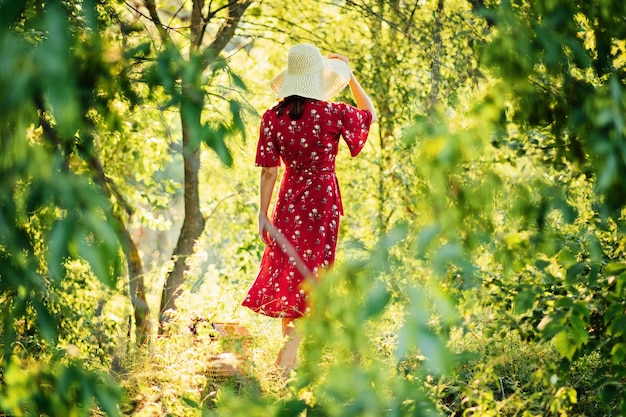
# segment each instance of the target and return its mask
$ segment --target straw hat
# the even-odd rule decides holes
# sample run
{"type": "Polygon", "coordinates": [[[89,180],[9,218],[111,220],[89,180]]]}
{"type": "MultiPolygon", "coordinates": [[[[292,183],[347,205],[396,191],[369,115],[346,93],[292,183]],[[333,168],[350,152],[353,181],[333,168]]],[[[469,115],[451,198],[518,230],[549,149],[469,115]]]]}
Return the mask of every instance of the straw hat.
{"type": "Polygon", "coordinates": [[[307,44],[294,45],[289,51],[287,69],[283,71],[271,81],[270,85],[278,99],[293,95],[325,101],[337,94],[347,86],[350,80],[350,68],[343,60],[323,58],[320,52],[315,46],[307,44]]]}

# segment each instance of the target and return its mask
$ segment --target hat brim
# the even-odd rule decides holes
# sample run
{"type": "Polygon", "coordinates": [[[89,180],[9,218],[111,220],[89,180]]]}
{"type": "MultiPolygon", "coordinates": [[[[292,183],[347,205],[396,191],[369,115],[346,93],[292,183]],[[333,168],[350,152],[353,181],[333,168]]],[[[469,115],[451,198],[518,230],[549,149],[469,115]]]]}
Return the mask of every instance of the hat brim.
{"type": "Polygon", "coordinates": [[[280,73],[269,83],[277,98],[283,98],[294,95],[325,101],[333,97],[343,90],[349,84],[350,78],[350,68],[344,61],[337,59],[333,59],[323,58],[323,69],[321,73],[303,74],[297,75],[289,74],[286,69],[280,73]]]}

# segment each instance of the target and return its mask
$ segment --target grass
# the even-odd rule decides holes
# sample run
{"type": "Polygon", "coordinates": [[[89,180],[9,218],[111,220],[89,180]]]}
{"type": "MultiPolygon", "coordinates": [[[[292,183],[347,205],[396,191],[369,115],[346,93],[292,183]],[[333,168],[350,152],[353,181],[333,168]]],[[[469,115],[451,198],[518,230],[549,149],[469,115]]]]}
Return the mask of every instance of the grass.
{"type": "Polygon", "coordinates": [[[228,289],[223,288],[225,284],[207,281],[197,292],[185,291],[178,301],[179,311],[171,318],[164,336],[154,337],[147,347],[131,348],[123,363],[125,372],[117,377],[128,395],[122,408],[125,415],[140,417],[155,417],[166,416],[189,417],[202,415],[202,408],[214,409],[224,389],[241,396],[278,398],[286,393],[285,383],[278,378],[273,365],[275,357],[280,347],[280,321],[254,314],[239,306],[238,299],[233,293],[243,294],[241,288],[232,286],[228,289]],[[250,336],[223,336],[212,325],[217,322],[237,322],[249,332],[250,336]]]}
{"type": "MultiPolygon", "coordinates": [[[[223,277],[236,275],[209,268],[200,287],[184,290],[178,301],[179,311],[172,317],[165,336],[154,338],[147,348],[133,348],[124,357],[125,372],[117,377],[127,394],[123,407],[124,415],[141,417],[222,415],[227,416],[271,416],[284,407],[302,407],[305,402],[311,408],[308,413],[323,416],[343,416],[343,409],[361,409],[355,416],[371,415],[373,409],[383,410],[397,402],[394,396],[403,395],[406,400],[400,407],[422,407],[419,402],[426,399],[436,404],[443,416],[486,415],[497,410],[498,416],[541,415],[553,404],[567,415],[578,415],[585,406],[580,403],[574,409],[558,391],[567,381],[550,385],[552,367],[560,357],[550,344],[530,343],[504,329],[493,334],[487,331],[493,317],[475,304],[464,328],[451,333],[448,347],[460,356],[451,373],[441,378],[432,378],[425,374],[418,351],[401,365],[394,357],[398,333],[407,311],[406,299],[394,299],[380,315],[363,323],[351,323],[351,319],[358,320],[359,314],[342,316],[329,326],[329,339],[316,345],[318,361],[309,361],[316,354],[302,353],[303,368],[294,384],[287,385],[277,376],[273,363],[281,343],[280,321],[255,314],[240,306],[247,287],[246,283],[223,277]],[[235,340],[219,336],[211,324],[217,322],[238,322],[250,332],[251,339],[235,340]],[[227,372],[220,374],[215,367],[219,354],[236,354],[240,360],[232,366],[232,355],[224,360],[227,372]],[[411,391],[417,388],[427,394],[420,396],[411,391]],[[362,380],[359,385],[353,382],[358,375],[362,380]],[[331,403],[338,398],[348,403],[331,403]]],[[[600,361],[590,358],[573,369],[572,380],[577,390],[590,388],[590,372],[600,361]]],[[[348,292],[337,303],[354,304],[355,294],[348,292]]],[[[592,405],[595,396],[579,392],[578,399],[592,405]]],[[[150,302],[155,303],[158,292],[156,287],[150,302]]]]}

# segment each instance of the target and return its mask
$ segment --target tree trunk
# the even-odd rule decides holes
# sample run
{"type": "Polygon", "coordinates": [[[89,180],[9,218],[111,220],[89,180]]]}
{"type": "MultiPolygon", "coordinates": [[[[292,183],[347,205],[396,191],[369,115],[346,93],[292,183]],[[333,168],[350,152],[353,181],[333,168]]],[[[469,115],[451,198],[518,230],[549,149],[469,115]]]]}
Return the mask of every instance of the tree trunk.
{"type": "MultiPolygon", "coordinates": [[[[127,263],[129,284],[129,291],[134,313],[136,342],[139,345],[143,345],[147,342],[151,332],[150,312],[145,293],[143,266],[137,247],[131,236],[125,223],[122,218],[122,214],[118,213],[114,213],[116,222],[124,240],[123,245],[125,258],[127,263]]],[[[86,160],[94,173],[95,180],[107,194],[108,198],[112,201],[116,199],[126,214],[132,216],[132,210],[115,185],[107,180],[103,167],[99,160],[93,155],[86,160]]]]}
{"type": "MultiPolygon", "coordinates": [[[[143,345],[147,342],[151,332],[150,312],[145,293],[143,267],[137,247],[131,236],[125,223],[122,218],[122,214],[118,213],[114,213],[116,222],[124,240],[123,245],[125,258],[127,263],[129,284],[129,291],[134,313],[136,341],[137,345],[143,345]]],[[[102,165],[100,161],[94,154],[85,159],[93,171],[95,180],[105,192],[110,200],[113,201],[115,197],[122,209],[127,215],[131,216],[133,211],[128,204],[115,185],[107,179],[102,165]]]]}
{"type": "Polygon", "coordinates": [[[441,20],[443,15],[444,7],[444,0],[438,0],[437,7],[435,14],[435,20],[433,28],[433,59],[431,69],[431,91],[430,91],[428,108],[429,116],[431,117],[435,114],[437,105],[439,100],[439,91],[441,59],[442,43],[442,35],[441,37],[442,25],[441,20]]]}
{"type": "Polygon", "coordinates": [[[199,178],[198,174],[200,163],[200,149],[196,145],[195,149],[190,149],[189,144],[191,140],[187,119],[182,111],[181,117],[183,136],[184,197],[185,215],[180,234],[173,254],[174,266],[167,276],[163,288],[161,297],[159,334],[163,334],[163,325],[169,321],[169,312],[176,310],[175,302],[180,294],[180,288],[184,282],[184,275],[188,268],[187,259],[193,254],[195,243],[203,231],[205,222],[200,210],[199,195],[199,178]]]}
{"type": "Polygon", "coordinates": [[[129,280],[129,291],[134,311],[136,343],[140,345],[146,344],[151,333],[150,309],[147,303],[145,289],[143,267],[141,259],[136,245],[124,224],[121,224],[122,231],[126,241],[126,256],[128,268],[129,280]]]}
{"type": "MultiPolygon", "coordinates": [[[[392,72],[387,70],[387,66],[397,58],[394,49],[395,39],[395,32],[385,33],[384,19],[378,17],[374,17],[375,24],[372,24],[371,30],[373,39],[389,35],[388,41],[392,46],[388,48],[376,48],[371,51],[375,61],[380,63],[376,69],[377,73],[375,77],[377,86],[372,92],[375,98],[379,116],[378,125],[380,156],[378,175],[378,225],[377,235],[382,236],[388,232],[388,223],[391,213],[389,206],[390,192],[390,177],[392,164],[394,120],[390,117],[393,113],[390,107],[390,98],[388,92],[392,90],[392,72]]],[[[380,0],[376,3],[377,9],[376,16],[386,16],[389,6],[393,8],[400,7],[397,1],[380,0]]]]}
{"type": "MultiPolygon", "coordinates": [[[[142,263],[136,246],[120,214],[114,211],[113,215],[124,240],[123,245],[124,254],[127,262],[129,281],[129,290],[134,313],[136,329],[136,342],[141,345],[146,343],[151,332],[150,313],[146,298],[142,263]]],[[[115,185],[107,179],[103,166],[97,156],[91,152],[83,149],[82,155],[91,170],[94,181],[99,185],[110,201],[116,200],[124,212],[131,216],[132,210],[115,185]]],[[[43,129],[45,137],[58,149],[63,149],[55,129],[50,124],[45,114],[40,113],[40,123],[43,129]]],[[[69,161],[69,153],[64,152],[65,158],[69,161]]]]}

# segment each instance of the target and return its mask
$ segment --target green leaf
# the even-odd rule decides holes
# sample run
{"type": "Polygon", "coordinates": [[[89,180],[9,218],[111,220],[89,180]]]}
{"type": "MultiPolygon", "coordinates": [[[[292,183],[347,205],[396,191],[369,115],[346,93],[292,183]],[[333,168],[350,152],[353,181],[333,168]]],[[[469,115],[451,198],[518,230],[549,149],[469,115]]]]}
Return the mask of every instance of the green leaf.
{"type": "Polygon", "coordinates": [[[536,295],[532,287],[526,286],[517,294],[514,300],[513,307],[514,314],[523,314],[532,309],[536,298],[536,295]]]}
{"type": "Polygon", "coordinates": [[[576,346],[571,339],[569,335],[567,330],[561,330],[554,338],[555,347],[560,354],[564,357],[571,361],[573,357],[576,352],[576,346]]]}
{"type": "Polygon", "coordinates": [[[233,161],[232,156],[226,145],[225,140],[226,130],[224,126],[220,124],[216,128],[206,125],[203,127],[202,141],[217,154],[221,161],[226,166],[231,166],[233,161]]]}
{"type": "Polygon", "coordinates": [[[572,284],[576,283],[580,280],[579,277],[584,271],[586,267],[586,263],[575,263],[567,269],[566,276],[566,282],[572,284]]]}
{"type": "Polygon", "coordinates": [[[615,384],[616,383],[609,383],[604,386],[600,392],[600,398],[604,404],[610,404],[614,401],[617,396],[618,392],[618,390],[615,384]]]}
{"type": "Polygon", "coordinates": [[[613,346],[611,352],[613,364],[619,364],[623,362],[626,358],[626,344],[622,343],[618,343],[613,346]]]}
{"type": "Polygon", "coordinates": [[[23,10],[24,4],[19,1],[0,1],[0,8],[2,12],[0,14],[0,33],[2,33],[13,27],[13,25],[23,10]]]}
{"type": "Polygon", "coordinates": [[[69,255],[68,246],[67,242],[69,241],[71,235],[74,230],[74,226],[73,222],[66,219],[62,219],[56,223],[50,233],[48,239],[46,257],[50,277],[58,284],[62,278],[63,268],[63,264],[65,260],[69,255]]]}
{"type": "Polygon", "coordinates": [[[551,264],[549,263],[551,262],[544,260],[539,259],[535,261],[535,267],[542,271],[543,271],[551,264]]]}
{"type": "Polygon", "coordinates": [[[433,257],[433,267],[436,273],[440,275],[445,275],[447,269],[450,265],[454,265],[462,263],[462,257],[463,253],[462,248],[455,244],[445,244],[447,245],[440,246],[438,252],[435,253],[433,257]]]}
{"type": "MultiPolygon", "coordinates": [[[[282,404],[279,410],[275,417],[288,417],[302,415],[301,413],[307,408],[305,401],[298,399],[289,399],[282,404]]],[[[305,414],[310,415],[310,412],[305,414]]]]}
{"type": "Polygon", "coordinates": [[[578,316],[585,319],[585,320],[589,320],[591,315],[588,304],[584,302],[575,302],[572,307],[572,311],[578,316]]]}
{"type": "Polygon", "coordinates": [[[438,235],[441,229],[439,224],[433,224],[425,226],[421,229],[418,235],[416,242],[416,248],[417,256],[424,256],[427,250],[430,245],[438,235]]]}
{"type": "Polygon", "coordinates": [[[572,252],[573,251],[566,247],[559,253],[558,258],[559,262],[563,265],[568,268],[573,265],[577,264],[576,254],[572,252]]]}
{"type": "Polygon", "coordinates": [[[625,272],[626,272],[626,263],[620,262],[613,262],[607,264],[604,269],[604,273],[608,276],[613,275],[619,275],[625,272]]]}
{"type": "Polygon", "coordinates": [[[610,336],[619,337],[623,335],[626,328],[626,314],[623,313],[623,306],[619,313],[615,315],[616,317],[612,319],[608,327],[607,332],[610,336]]]}
{"type": "Polygon", "coordinates": [[[241,134],[245,139],[245,124],[242,117],[242,108],[241,104],[235,100],[231,100],[229,104],[231,116],[232,116],[233,124],[232,130],[236,133],[241,134]]]}
{"type": "Polygon", "coordinates": [[[438,376],[446,373],[452,363],[452,357],[441,337],[426,328],[421,328],[417,335],[417,344],[422,355],[426,356],[428,363],[428,369],[438,376]]]}
{"type": "Polygon", "coordinates": [[[124,52],[124,59],[141,58],[146,57],[150,54],[151,48],[151,42],[143,42],[136,46],[125,51],[124,52]]]}
{"type": "Polygon", "coordinates": [[[86,229],[94,235],[94,240],[101,244],[104,251],[108,252],[108,256],[114,256],[120,248],[120,242],[112,224],[105,218],[93,212],[84,213],[83,222],[86,229]]]}
{"type": "Polygon", "coordinates": [[[83,238],[79,239],[77,243],[78,255],[89,263],[95,276],[103,283],[110,287],[114,287],[115,280],[109,267],[111,266],[110,262],[109,253],[101,247],[90,242],[84,235],[83,238]]]}
{"type": "Polygon", "coordinates": [[[107,416],[113,417],[120,416],[119,408],[118,405],[120,401],[118,397],[117,390],[113,390],[117,387],[113,385],[106,385],[99,383],[93,391],[95,397],[100,408],[105,412],[107,416]]]}
{"type": "Polygon", "coordinates": [[[394,354],[395,358],[399,360],[403,359],[407,355],[409,351],[414,345],[416,337],[416,330],[414,325],[409,321],[402,326],[398,334],[398,340],[394,354]]]}
{"type": "Polygon", "coordinates": [[[45,306],[38,300],[33,300],[33,305],[35,308],[37,315],[37,319],[39,330],[43,336],[45,338],[50,341],[56,340],[57,336],[57,329],[55,321],[53,317],[45,306]]]}
{"type": "Polygon", "coordinates": [[[181,61],[183,61],[179,51],[172,43],[166,43],[166,48],[159,53],[155,64],[151,73],[150,79],[154,84],[150,85],[155,85],[157,84],[163,86],[168,93],[172,96],[179,94],[178,83],[181,77],[181,61]]]}
{"type": "Polygon", "coordinates": [[[617,279],[617,283],[615,289],[615,293],[617,297],[622,298],[623,297],[624,289],[626,286],[626,274],[620,274],[617,279]]]}
{"type": "Polygon", "coordinates": [[[570,322],[572,331],[571,331],[570,335],[577,346],[580,346],[588,341],[589,335],[586,329],[586,324],[580,317],[576,315],[572,315],[570,318],[570,322]]]}
{"type": "Polygon", "coordinates": [[[204,139],[207,133],[206,128],[201,122],[201,113],[203,105],[201,101],[194,100],[188,97],[181,97],[181,107],[182,119],[184,122],[188,131],[189,136],[188,145],[189,150],[193,151],[197,149],[197,148],[204,139]]]}
{"type": "Polygon", "coordinates": [[[182,401],[187,405],[195,409],[200,410],[201,408],[200,404],[192,399],[185,396],[185,397],[182,398],[182,401]]]}
{"type": "Polygon", "coordinates": [[[391,299],[391,295],[384,284],[378,284],[373,287],[370,291],[365,302],[364,311],[364,315],[363,319],[365,320],[378,315],[383,312],[385,308],[391,299]]]}

